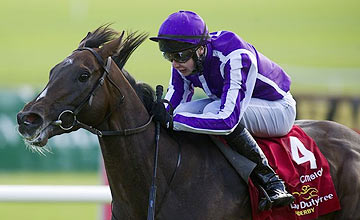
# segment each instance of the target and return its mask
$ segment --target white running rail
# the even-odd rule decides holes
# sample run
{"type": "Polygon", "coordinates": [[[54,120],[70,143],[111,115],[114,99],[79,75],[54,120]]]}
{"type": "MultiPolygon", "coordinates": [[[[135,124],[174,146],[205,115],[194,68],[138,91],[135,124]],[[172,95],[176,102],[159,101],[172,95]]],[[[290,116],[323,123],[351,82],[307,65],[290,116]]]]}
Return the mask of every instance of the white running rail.
{"type": "Polygon", "coordinates": [[[110,203],[112,199],[110,191],[109,186],[105,185],[97,185],[95,186],[87,185],[24,185],[0,185],[0,202],[70,202],[93,203],[110,203]]]}

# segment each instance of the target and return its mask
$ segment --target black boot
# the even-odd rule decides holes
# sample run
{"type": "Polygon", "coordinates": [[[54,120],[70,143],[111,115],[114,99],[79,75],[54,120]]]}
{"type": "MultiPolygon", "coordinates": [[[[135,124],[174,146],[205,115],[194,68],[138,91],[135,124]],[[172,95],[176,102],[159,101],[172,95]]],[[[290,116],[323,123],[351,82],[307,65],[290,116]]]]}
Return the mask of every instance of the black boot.
{"type": "Polygon", "coordinates": [[[274,207],[281,206],[286,206],[293,202],[295,199],[292,195],[287,192],[284,185],[282,180],[276,175],[273,169],[269,166],[268,161],[266,157],[254,139],[244,126],[239,124],[235,130],[231,134],[224,136],[226,141],[231,147],[242,155],[246,157],[250,160],[257,164],[251,175],[251,179],[258,184],[265,190],[271,201],[267,201],[266,199],[262,199],[259,204],[259,210],[261,211],[270,209],[273,205],[274,207]]]}

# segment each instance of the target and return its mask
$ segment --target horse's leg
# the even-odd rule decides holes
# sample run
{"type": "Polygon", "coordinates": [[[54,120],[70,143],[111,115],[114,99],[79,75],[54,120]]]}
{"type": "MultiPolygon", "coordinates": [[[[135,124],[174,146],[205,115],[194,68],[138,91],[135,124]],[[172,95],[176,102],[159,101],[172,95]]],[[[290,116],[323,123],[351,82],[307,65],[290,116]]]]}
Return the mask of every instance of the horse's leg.
{"type": "Polygon", "coordinates": [[[360,219],[360,135],[348,128],[335,122],[325,121],[297,121],[296,124],[303,128],[306,133],[313,138],[320,149],[329,162],[331,175],[341,204],[341,210],[322,217],[321,219],[360,219]]]}

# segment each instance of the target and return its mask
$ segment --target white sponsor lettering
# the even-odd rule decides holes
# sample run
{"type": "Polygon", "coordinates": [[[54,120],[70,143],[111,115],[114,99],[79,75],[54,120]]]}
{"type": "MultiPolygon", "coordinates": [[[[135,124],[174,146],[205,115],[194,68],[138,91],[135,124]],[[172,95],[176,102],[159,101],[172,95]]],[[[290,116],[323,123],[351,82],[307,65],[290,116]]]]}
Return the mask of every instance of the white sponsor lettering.
{"type": "Polygon", "coordinates": [[[319,204],[332,199],[334,198],[332,193],[331,195],[331,193],[325,196],[318,196],[317,198],[313,198],[307,201],[300,201],[300,203],[299,204],[293,203],[290,205],[291,209],[297,209],[297,210],[306,208],[310,208],[314,206],[319,206],[319,204]]]}
{"type": "Polygon", "coordinates": [[[300,182],[303,183],[310,182],[322,176],[323,172],[323,168],[320,168],[322,169],[316,171],[313,173],[309,175],[304,175],[300,176],[300,182]]]}

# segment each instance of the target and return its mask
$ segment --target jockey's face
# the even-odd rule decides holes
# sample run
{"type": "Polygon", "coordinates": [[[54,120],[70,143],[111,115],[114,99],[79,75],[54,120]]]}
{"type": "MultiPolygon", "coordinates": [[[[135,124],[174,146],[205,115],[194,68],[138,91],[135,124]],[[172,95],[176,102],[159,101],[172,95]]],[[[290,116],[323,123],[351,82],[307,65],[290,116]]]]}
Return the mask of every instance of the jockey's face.
{"type": "MultiPolygon", "coordinates": [[[[194,71],[196,67],[195,66],[195,62],[193,58],[191,58],[185,62],[178,62],[174,60],[172,60],[172,64],[173,68],[177,70],[184,76],[188,76],[194,71]]],[[[204,52],[204,47],[200,47],[196,52],[198,56],[202,55],[204,52]]]]}
{"type": "Polygon", "coordinates": [[[173,60],[172,63],[173,68],[174,68],[180,72],[183,76],[187,76],[191,74],[195,68],[195,63],[193,59],[194,58],[190,58],[189,60],[184,63],[176,62],[178,61],[173,60]]]}

